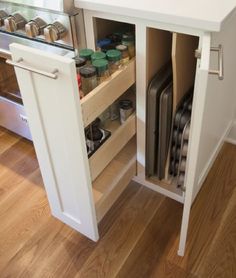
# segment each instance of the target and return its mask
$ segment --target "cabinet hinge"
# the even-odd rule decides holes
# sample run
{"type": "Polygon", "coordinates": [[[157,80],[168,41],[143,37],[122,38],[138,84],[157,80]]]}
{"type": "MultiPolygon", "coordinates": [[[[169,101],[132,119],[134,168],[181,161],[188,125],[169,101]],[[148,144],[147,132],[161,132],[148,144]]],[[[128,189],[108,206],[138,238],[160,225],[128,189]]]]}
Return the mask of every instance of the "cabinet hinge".
{"type": "Polygon", "coordinates": [[[201,57],[201,49],[196,49],[195,52],[195,58],[200,59],[201,57]]]}

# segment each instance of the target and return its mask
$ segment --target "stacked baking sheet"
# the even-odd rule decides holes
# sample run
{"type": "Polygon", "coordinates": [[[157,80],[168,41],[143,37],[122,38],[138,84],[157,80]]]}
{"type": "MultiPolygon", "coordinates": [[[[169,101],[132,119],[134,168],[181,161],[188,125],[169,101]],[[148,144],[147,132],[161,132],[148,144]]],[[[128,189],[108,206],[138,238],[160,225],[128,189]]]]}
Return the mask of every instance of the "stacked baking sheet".
{"type": "Polygon", "coordinates": [[[165,169],[166,161],[168,153],[170,136],[171,132],[172,118],[172,106],[173,92],[172,75],[172,71],[171,64],[168,64],[159,71],[155,76],[150,83],[148,90],[147,99],[147,115],[146,144],[146,176],[156,176],[160,179],[163,179],[165,175],[165,169]]]}
{"type": "Polygon", "coordinates": [[[174,118],[173,122],[171,142],[171,159],[169,172],[171,176],[177,177],[176,181],[178,186],[184,187],[184,182],[186,165],[188,146],[190,126],[191,115],[192,105],[192,88],[182,99],[178,105],[174,118]]]}
{"type": "Polygon", "coordinates": [[[178,186],[183,186],[186,164],[191,114],[192,102],[192,89],[188,92],[187,92],[178,105],[176,111],[175,115],[172,115],[173,107],[173,94],[172,71],[171,64],[168,64],[161,69],[154,77],[149,84],[147,95],[147,112],[146,119],[147,123],[146,134],[146,176],[154,176],[161,180],[165,178],[169,175],[174,177],[178,186]]]}

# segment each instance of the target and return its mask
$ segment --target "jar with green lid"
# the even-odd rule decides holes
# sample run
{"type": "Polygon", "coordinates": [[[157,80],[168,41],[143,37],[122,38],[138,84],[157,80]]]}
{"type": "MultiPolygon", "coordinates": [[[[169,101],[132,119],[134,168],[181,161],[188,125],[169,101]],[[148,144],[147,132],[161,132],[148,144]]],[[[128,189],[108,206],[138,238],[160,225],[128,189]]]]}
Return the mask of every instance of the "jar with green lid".
{"type": "Polygon", "coordinates": [[[94,66],[90,65],[82,67],[79,72],[80,72],[81,80],[82,85],[81,85],[84,96],[94,89],[97,85],[97,80],[96,69],[94,66]]]}
{"type": "Polygon", "coordinates": [[[120,44],[122,45],[118,45],[117,44],[116,49],[121,52],[121,63],[122,65],[126,65],[129,61],[130,57],[129,56],[128,47],[125,45],[124,45],[120,44]]]}
{"type": "Polygon", "coordinates": [[[109,78],[110,74],[109,75],[108,65],[108,61],[104,59],[99,59],[101,60],[97,60],[93,61],[93,65],[96,69],[97,74],[97,78],[98,84],[100,84],[108,78],[109,78]]]}
{"type": "Polygon", "coordinates": [[[128,50],[130,58],[133,58],[135,55],[135,39],[133,34],[131,33],[125,33],[127,34],[123,34],[122,39],[122,44],[128,47],[128,50]]]}
{"type": "Polygon", "coordinates": [[[121,52],[118,50],[112,49],[114,50],[108,50],[106,54],[109,64],[109,68],[110,74],[112,74],[120,68],[121,62],[121,52]]]}
{"type": "Polygon", "coordinates": [[[94,52],[92,49],[90,49],[84,48],[86,49],[81,49],[79,52],[79,56],[87,60],[86,61],[86,62],[88,65],[91,64],[91,57],[94,52]]]}
{"type": "Polygon", "coordinates": [[[92,62],[96,60],[105,59],[106,58],[106,54],[100,51],[98,51],[94,52],[91,56],[91,58],[92,62]]]}

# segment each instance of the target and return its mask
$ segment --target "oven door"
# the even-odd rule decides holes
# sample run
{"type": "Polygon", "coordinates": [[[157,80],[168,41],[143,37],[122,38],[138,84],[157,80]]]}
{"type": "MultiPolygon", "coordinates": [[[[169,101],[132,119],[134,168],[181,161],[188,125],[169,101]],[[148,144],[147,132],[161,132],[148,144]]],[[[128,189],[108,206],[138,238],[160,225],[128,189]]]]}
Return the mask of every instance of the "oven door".
{"type": "Polygon", "coordinates": [[[23,103],[19,89],[15,73],[13,66],[6,64],[6,55],[0,55],[0,126],[1,126],[28,139],[32,140],[31,134],[29,129],[28,122],[23,103]]]}

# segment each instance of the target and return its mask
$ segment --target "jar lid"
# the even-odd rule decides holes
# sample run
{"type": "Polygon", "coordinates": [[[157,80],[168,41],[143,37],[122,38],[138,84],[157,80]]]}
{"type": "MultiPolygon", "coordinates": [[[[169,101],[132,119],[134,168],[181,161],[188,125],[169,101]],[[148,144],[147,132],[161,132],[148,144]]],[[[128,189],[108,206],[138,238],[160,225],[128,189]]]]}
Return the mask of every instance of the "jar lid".
{"type": "Polygon", "coordinates": [[[93,63],[92,63],[95,68],[96,68],[98,72],[104,71],[108,69],[108,61],[104,59],[102,59],[98,60],[93,61],[93,63]]]}
{"type": "Polygon", "coordinates": [[[101,59],[105,59],[106,58],[106,54],[100,51],[95,51],[97,52],[94,52],[91,56],[92,61],[101,59]]]}
{"type": "Polygon", "coordinates": [[[106,54],[107,55],[107,59],[110,61],[119,61],[121,57],[121,52],[118,50],[112,49],[114,50],[108,50],[106,54]]]}
{"type": "Polygon", "coordinates": [[[81,76],[87,78],[91,77],[96,76],[96,68],[94,66],[90,65],[89,66],[85,66],[81,68],[80,69],[79,71],[81,76]]]}
{"type": "Polygon", "coordinates": [[[135,40],[134,35],[133,33],[125,33],[124,35],[123,33],[122,40],[127,41],[134,41],[135,40]]]}
{"type": "Polygon", "coordinates": [[[76,67],[80,68],[81,67],[85,65],[86,63],[86,59],[82,57],[77,56],[73,59],[75,59],[76,67]]]}
{"type": "Polygon", "coordinates": [[[87,60],[91,60],[91,55],[95,52],[91,49],[89,49],[85,48],[87,49],[81,49],[79,52],[79,56],[86,59],[87,60]]]}
{"type": "Polygon", "coordinates": [[[103,38],[105,39],[98,40],[97,43],[97,47],[101,48],[110,44],[112,43],[110,42],[112,42],[110,38],[103,38]]]}
{"type": "Polygon", "coordinates": [[[119,103],[119,107],[122,109],[127,110],[132,108],[133,106],[132,101],[127,99],[128,100],[121,100],[119,103]]]}
{"type": "Polygon", "coordinates": [[[129,50],[127,49],[129,48],[125,45],[119,44],[121,45],[117,45],[116,48],[118,50],[122,52],[123,51],[129,50]]]}

